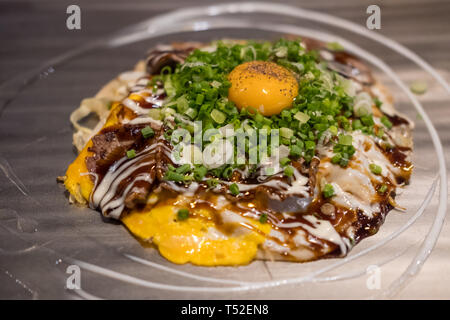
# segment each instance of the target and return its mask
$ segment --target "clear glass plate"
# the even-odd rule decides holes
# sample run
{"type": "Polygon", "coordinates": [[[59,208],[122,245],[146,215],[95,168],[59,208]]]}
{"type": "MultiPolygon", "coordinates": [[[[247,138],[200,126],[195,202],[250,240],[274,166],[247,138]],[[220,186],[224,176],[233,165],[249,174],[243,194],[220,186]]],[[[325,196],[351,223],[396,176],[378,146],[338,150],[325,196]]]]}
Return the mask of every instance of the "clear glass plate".
{"type": "Polygon", "coordinates": [[[448,98],[450,88],[433,69],[410,51],[394,42],[355,24],[330,16],[284,5],[241,3],[185,9],[156,17],[122,30],[119,34],[104,38],[58,57],[25,75],[20,75],[2,87],[0,117],[0,168],[4,174],[0,176],[0,277],[2,285],[0,293],[1,298],[138,298],[241,299],[245,298],[284,299],[337,298],[345,299],[394,297],[418,273],[434,246],[442,226],[447,204],[447,179],[442,147],[433,124],[439,120],[439,109],[448,98]],[[304,35],[327,41],[338,41],[348,50],[366,60],[393,94],[396,107],[416,123],[414,135],[415,150],[413,160],[415,167],[411,183],[398,198],[399,204],[406,208],[405,212],[391,211],[378,234],[364,240],[345,258],[330,259],[307,263],[271,262],[256,261],[246,266],[214,268],[172,264],[161,257],[155,249],[142,247],[119,223],[105,220],[98,212],[69,205],[64,189],[56,183],[56,177],[64,174],[67,165],[75,158],[69,116],[83,98],[92,96],[108,81],[121,72],[130,69],[153,45],[175,41],[206,41],[224,38],[276,39],[286,34],[304,35]],[[418,78],[426,80],[434,97],[439,96],[445,100],[417,99],[407,88],[408,83],[418,78]],[[81,275],[81,289],[67,288],[68,279],[78,267],[81,275]]]}

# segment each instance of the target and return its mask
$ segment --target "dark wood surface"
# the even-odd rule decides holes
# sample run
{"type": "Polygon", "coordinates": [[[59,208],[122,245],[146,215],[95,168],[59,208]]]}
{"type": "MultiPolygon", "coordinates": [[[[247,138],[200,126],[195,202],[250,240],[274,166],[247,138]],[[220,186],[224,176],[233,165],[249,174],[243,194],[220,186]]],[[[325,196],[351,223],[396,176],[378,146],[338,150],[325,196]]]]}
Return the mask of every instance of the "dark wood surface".
{"type": "MultiPolygon", "coordinates": [[[[0,37],[2,45],[0,49],[0,84],[14,76],[35,67],[49,59],[88,42],[155,15],[184,6],[214,3],[211,1],[180,1],[168,0],[160,1],[138,0],[119,1],[103,0],[94,1],[84,0],[76,1],[82,12],[82,29],[75,31],[66,30],[66,7],[74,2],[70,0],[0,0],[0,37]]],[[[382,11],[382,28],[378,32],[399,42],[420,55],[449,80],[450,60],[450,0],[394,0],[390,1],[354,0],[331,1],[327,0],[301,1],[289,0],[283,2],[331,14],[364,25],[367,17],[366,9],[369,4],[378,4],[382,11]]],[[[447,267],[450,261],[450,226],[447,221],[437,246],[420,274],[399,297],[408,298],[450,298],[450,277],[447,267]]],[[[443,103],[439,111],[441,115],[437,125],[447,156],[447,165],[450,160],[450,105],[443,103]]]]}

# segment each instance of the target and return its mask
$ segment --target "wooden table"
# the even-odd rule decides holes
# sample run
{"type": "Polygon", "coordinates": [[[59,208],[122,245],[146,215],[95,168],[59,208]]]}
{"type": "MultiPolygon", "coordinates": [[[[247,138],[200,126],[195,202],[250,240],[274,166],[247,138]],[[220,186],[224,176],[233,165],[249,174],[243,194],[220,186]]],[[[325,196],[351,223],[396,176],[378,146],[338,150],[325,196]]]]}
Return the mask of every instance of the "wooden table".
{"type": "MultiPolygon", "coordinates": [[[[175,0],[156,1],[140,0],[114,1],[108,0],[99,0],[95,1],[81,0],[75,2],[81,7],[82,17],[82,29],[74,31],[66,30],[66,7],[74,2],[67,0],[0,0],[0,35],[2,42],[0,49],[0,83],[5,82],[13,76],[26,71],[51,58],[87,42],[155,15],[184,6],[204,4],[208,4],[213,1],[175,0]]],[[[352,0],[332,1],[326,0],[304,1],[287,0],[283,2],[319,11],[347,19],[364,26],[367,17],[366,9],[369,4],[377,4],[381,7],[382,19],[382,28],[378,32],[391,38],[406,46],[421,56],[435,68],[449,81],[450,77],[450,0],[396,0],[390,1],[352,0]]],[[[420,274],[400,293],[399,298],[429,298],[446,299],[450,298],[450,224],[447,220],[437,245],[420,274]]],[[[436,125],[446,152],[448,168],[450,163],[450,105],[442,104],[440,109],[431,111],[439,113],[439,121],[436,125]]]]}

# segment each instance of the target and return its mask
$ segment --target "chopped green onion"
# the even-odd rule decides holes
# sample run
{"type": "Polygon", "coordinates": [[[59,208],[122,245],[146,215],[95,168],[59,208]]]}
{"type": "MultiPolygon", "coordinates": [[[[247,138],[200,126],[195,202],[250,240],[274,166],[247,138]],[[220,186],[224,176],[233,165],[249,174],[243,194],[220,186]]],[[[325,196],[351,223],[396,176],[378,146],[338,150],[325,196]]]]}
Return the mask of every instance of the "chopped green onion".
{"type": "Polygon", "coordinates": [[[184,208],[183,209],[179,209],[177,213],[177,216],[178,220],[185,220],[189,217],[189,213],[190,214],[188,209],[184,208]]]}
{"type": "Polygon", "coordinates": [[[291,166],[286,166],[284,170],[284,174],[288,177],[292,177],[294,173],[294,168],[291,166]]]}
{"type": "Polygon", "coordinates": [[[201,105],[203,103],[205,96],[202,94],[198,94],[196,98],[196,99],[195,103],[198,105],[201,105]]]}
{"type": "Polygon", "coordinates": [[[322,193],[325,198],[329,198],[333,196],[334,194],[334,189],[332,185],[330,184],[325,184],[324,189],[323,187],[322,193]]]}
{"type": "Polygon", "coordinates": [[[391,121],[385,116],[382,116],[380,119],[381,123],[385,126],[387,127],[385,128],[391,129],[393,125],[391,121]]]}
{"type": "Polygon", "coordinates": [[[301,124],[302,122],[302,124],[307,122],[310,118],[308,115],[304,113],[299,111],[300,112],[297,112],[294,116],[294,118],[300,122],[301,124]]]}
{"type": "Polygon", "coordinates": [[[221,82],[215,80],[211,82],[211,86],[215,88],[219,88],[222,84],[221,82]]]}
{"type": "Polygon", "coordinates": [[[197,114],[197,110],[196,110],[192,108],[188,108],[185,112],[185,113],[189,118],[193,120],[196,116],[197,114]]]}
{"type": "Polygon", "coordinates": [[[355,115],[358,117],[360,117],[368,115],[368,113],[367,108],[363,107],[359,107],[355,112],[355,115]]]}
{"type": "Polygon", "coordinates": [[[165,107],[165,108],[161,110],[164,116],[167,117],[175,114],[176,112],[177,111],[170,107],[165,107]]]}
{"type": "Polygon", "coordinates": [[[155,134],[154,130],[149,126],[147,126],[142,129],[141,128],[141,132],[144,138],[146,139],[154,136],[155,134]]]}
{"type": "Polygon", "coordinates": [[[376,134],[379,138],[382,138],[383,137],[385,133],[383,128],[378,128],[378,130],[376,134]]]}
{"type": "Polygon", "coordinates": [[[425,81],[417,80],[419,81],[414,81],[410,86],[410,90],[414,93],[418,95],[423,94],[427,91],[428,87],[427,83],[425,81]]]}
{"type": "Polygon", "coordinates": [[[336,126],[331,126],[328,128],[329,132],[331,132],[335,137],[338,133],[338,130],[336,126]]]}
{"type": "Polygon", "coordinates": [[[339,162],[339,165],[342,167],[346,167],[348,165],[349,159],[344,157],[343,156],[339,162]]]}
{"type": "Polygon", "coordinates": [[[353,130],[357,130],[363,128],[363,126],[360,120],[358,119],[356,119],[352,121],[352,126],[353,130]]]}
{"type": "Polygon", "coordinates": [[[314,141],[305,141],[305,149],[308,150],[314,150],[316,145],[314,141]]]}
{"type": "Polygon", "coordinates": [[[163,78],[165,78],[164,85],[164,89],[168,97],[173,98],[176,94],[176,90],[173,85],[170,76],[167,76],[163,78]]]}
{"type": "Polygon", "coordinates": [[[219,182],[218,179],[209,179],[205,182],[207,182],[208,187],[212,188],[218,185],[219,182]]]}
{"type": "MultiPolygon", "coordinates": [[[[282,39],[275,43],[266,43],[250,42],[245,45],[239,44],[217,43],[215,51],[192,51],[186,58],[184,64],[165,69],[151,81],[151,86],[162,81],[168,97],[161,110],[151,110],[153,118],[161,120],[177,113],[174,120],[165,122],[169,129],[164,132],[164,137],[169,140],[176,128],[185,128],[192,134],[196,130],[193,126],[184,122],[180,114],[193,121],[203,121],[202,138],[206,130],[230,125],[236,132],[240,130],[246,133],[243,156],[234,151],[234,155],[239,159],[246,158],[252,153],[260,154],[263,148],[272,149],[273,137],[289,148],[289,158],[281,159],[279,164],[283,169],[290,164],[290,159],[302,157],[308,164],[315,155],[318,142],[326,135],[332,136],[328,143],[334,143],[332,162],[345,167],[355,152],[350,133],[353,129],[360,130],[365,134],[381,135],[383,131],[375,125],[371,114],[372,106],[380,104],[367,93],[356,93],[356,89],[351,82],[341,77],[334,71],[326,69],[317,59],[316,53],[307,51],[296,41],[282,39]],[[233,101],[228,100],[228,93],[231,83],[227,77],[235,66],[251,60],[268,61],[275,59],[278,64],[289,69],[297,75],[300,82],[298,96],[293,102],[291,108],[270,116],[264,116],[255,108],[250,107],[238,109],[233,101]],[[271,134],[267,139],[267,147],[262,143],[254,145],[249,137],[252,133],[257,135],[262,128],[271,134]],[[338,136],[349,135],[349,139],[338,136]],[[360,116],[356,120],[355,113],[360,116]]],[[[209,174],[213,177],[224,179],[232,174],[232,169],[225,166],[212,170],[197,165],[182,173],[177,172],[175,168],[168,173],[175,181],[188,182],[192,180],[217,182],[204,177],[209,174]]],[[[211,135],[204,142],[223,137],[218,135],[211,135]]],[[[384,132],[388,129],[383,124],[384,132]]]]}
{"type": "Polygon", "coordinates": [[[377,191],[381,194],[385,193],[386,192],[388,187],[387,186],[386,184],[382,184],[378,189],[377,191]]]}
{"type": "Polygon", "coordinates": [[[259,222],[262,223],[266,223],[268,219],[268,215],[265,213],[261,214],[261,215],[259,219],[259,222]]]}
{"type": "Polygon", "coordinates": [[[280,128],[280,133],[281,137],[283,137],[287,139],[290,139],[293,135],[294,133],[292,129],[287,128],[283,127],[284,128],[280,128]]]}
{"type": "Polygon", "coordinates": [[[191,170],[191,166],[188,164],[184,164],[179,167],[175,169],[176,173],[183,174],[184,174],[191,170]]]}
{"type": "Polygon", "coordinates": [[[263,123],[264,121],[264,116],[259,113],[257,113],[254,118],[255,122],[258,123],[263,123]]]}
{"type": "Polygon", "coordinates": [[[380,108],[382,104],[382,101],[378,98],[377,97],[373,99],[375,104],[377,108],[380,108]]]}
{"type": "Polygon", "coordinates": [[[167,171],[164,178],[169,181],[180,182],[184,180],[184,175],[173,171],[167,171]]]}
{"type": "Polygon", "coordinates": [[[370,126],[374,124],[373,116],[370,113],[369,115],[365,115],[360,118],[362,123],[367,126],[370,126]]]}
{"type": "Polygon", "coordinates": [[[331,162],[334,164],[339,164],[342,158],[342,155],[339,153],[335,155],[331,158],[331,162]]]}
{"type": "Polygon", "coordinates": [[[300,157],[302,153],[302,151],[300,147],[296,145],[292,145],[290,148],[290,155],[294,157],[300,157]]]}
{"type": "Polygon", "coordinates": [[[351,146],[352,144],[352,136],[350,135],[340,135],[339,138],[338,143],[342,145],[351,146]]]}
{"type": "Polygon", "coordinates": [[[271,133],[271,127],[268,125],[264,125],[263,124],[262,129],[264,129],[268,132],[266,133],[269,134],[271,133]]]}
{"type": "Polygon", "coordinates": [[[136,157],[136,151],[133,149],[129,150],[126,153],[126,155],[128,159],[132,159],[132,158],[136,157]]]}
{"type": "Polygon", "coordinates": [[[161,109],[155,108],[153,108],[148,111],[149,118],[150,117],[156,120],[161,120],[161,109]]]}
{"type": "Polygon", "coordinates": [[[194,179],[197,181],[201,181],[203,179],[206,174],[208,170],[205,166],[202,165],[197,167],[194,170],[194,179]]]}
{"type": "Polygon", "coordinates": [[[235,196],[239,194],[240,192],[238,185],[235,183],[234,183],[230,185],[229,188],[231,194],[235,195],[235,196]]]}
{"type": "Polygon", "coordinates": [[[226,115],[222,112],[216,109],[213,109],[211,113],[211,117],[216,123],[221,124],[226,120],[226,115]]]}
{"type": "Polygon", "coordinates": [[[343,51],[344,49],[344,48],[340,43],[336,42],[328,42],[330,43],[326,43],[328,44],[326,45],[328,49],[335,51],[343,51]]]}
{"type": "Polygon", "coordinates": [[[369,168],[373,174],[380,175],[382,173],[382,169],[379,165],[373,164],[371,164],[370,163],[369,168]]]}
{"type": "Polygon", "coordinates": [[[183,113],[189,108],[189,103],[186,97],[187,96],[181,96],[176,100],[177,108],[178,112],[183,113]]]}
{"type": "Polygon", "coordinates": [[[228,179],[232,176],[233,170],[234,169],[230,166],[229,166],[225,168],[222,173],[222,177],[226,179],[228,179]]]}
{"type": "Polygon", "coordinates": [[[285,157],[281,159],[280,162],[280,163],[283,167],[290,163],[292,161],[287,157],[285,157]]]}

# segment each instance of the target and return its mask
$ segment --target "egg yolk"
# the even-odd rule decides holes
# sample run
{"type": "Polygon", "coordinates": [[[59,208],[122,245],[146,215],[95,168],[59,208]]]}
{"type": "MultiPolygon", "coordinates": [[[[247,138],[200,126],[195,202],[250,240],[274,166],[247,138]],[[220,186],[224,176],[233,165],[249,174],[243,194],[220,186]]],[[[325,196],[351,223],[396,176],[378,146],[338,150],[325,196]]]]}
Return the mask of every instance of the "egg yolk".
{"type": "Polygon", "coordinates": [[[275,63],[266,61],[252,61],[238,65],[232,70],[228,78],[231,83],[228,95],[229,100],[235,103],[239,109],[251,107],[257,109],[262,115],[267,116],[274,115],[291,106],[298,93],[298,83],[292,72],[281,66],[275,63]]]}

